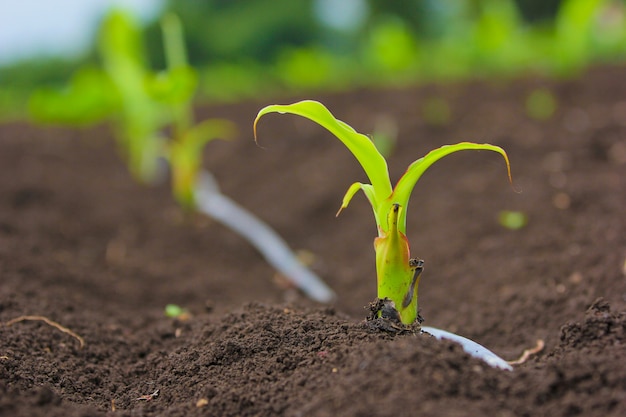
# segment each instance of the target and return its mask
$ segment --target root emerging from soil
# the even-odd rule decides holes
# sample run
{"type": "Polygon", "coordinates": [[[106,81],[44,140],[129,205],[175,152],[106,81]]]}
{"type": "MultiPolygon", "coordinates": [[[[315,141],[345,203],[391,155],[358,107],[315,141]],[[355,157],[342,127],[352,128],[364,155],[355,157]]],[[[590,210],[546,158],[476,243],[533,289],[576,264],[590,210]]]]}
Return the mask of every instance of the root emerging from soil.
{"type": "Polygon", "coordinates": [[[80,349],[84,348],[85,343],[83,338],[71,330],[48,318],[43,316],[21,316],[8,321],[4,324],[8,327],[16,323],[26,321],[41,321],[52,327],[53,327],[66,334],[70,335],[78,341],[80,349]]]}

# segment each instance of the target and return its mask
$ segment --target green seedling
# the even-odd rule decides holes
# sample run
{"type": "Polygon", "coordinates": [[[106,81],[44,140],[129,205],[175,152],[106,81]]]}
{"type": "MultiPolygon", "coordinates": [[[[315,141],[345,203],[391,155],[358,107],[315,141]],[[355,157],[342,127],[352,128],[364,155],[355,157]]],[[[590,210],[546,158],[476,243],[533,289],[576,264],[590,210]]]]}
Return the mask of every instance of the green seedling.
{"type": "Polygon", "coordinates": [[[31,113],[37,121],[58,122],[73,125],[90,124],[105,120],[111,121],[119,148],[127,163],[130,171],[137,180],[144,183],[154,182],[158,176],[159,160],[166,159],[171,169],[172,191],[177,201],[185,208],[190,209],[194,206],[193,190],[201,167],[202,150],[207,143],[216,138],[231,139],[235,133],[234,125],[230,121],[219,119],[210,119],[194,123],[192,104],[198,83],[195,71],[187,63],[182,27],[177,17],[171,14],[166,15],[162,20],[163,41],[167,65],[166,70],[155,72],[147,65],[139,26],[129,15],[120,11],[112,11],[104,20],[99,34],[98,45],[101,68],[85,68],[76,73],[68,87],[59,92],[49,89],[36,92],[30,100],[31,113]],[[169,126],[169,136],[165,133],[169,126]]]}
{"type": "Polygon", "coordinates": [[[175,304],[167,304],[164,310],[166,317],[171,318],[178,319],[182,321],[188,320],[191,316],[188,310],[179,306],[175,304]]]}
{"type": "Polygon", "coordinates": [[[422,111],[422,117],[427,124],[434,126],[444,126],[450,123],[452,112],[449,104],[445,99],[438,97],[431,97],[424,100],[422,111]]]}
{"type": "Polygon", "coordinates": [[[111,116],[120,106],[119,96],[115,93],[112,81],[98,68],[86,66],[78,70],[72,77],[69,83],[61,89],[49,88],[41,88],[33,93],[30,98],[29,107],[31,116],[35,121],[45,123],[60,123],[75,126],[88,126],[101,121],[111,116]]]}
{"type": "Polygon", "coordinates": [[[395,119],[390,116],[384,114],[377,117],[375,121],[374,130],[371,135],[371,139],[378,150],[384,157],[389,157],[394,151],[397,143],[398,125],[395,119]]]}
{"type": "Polygon", "coordinates": [[[171,318],[175,318],[179,316],[184,313],[184,309],[181,307],[177,305],[173,304],[167,304],[165,308],[165,314],[166,316],[171,318]]]}
{"type": "Polygon", "coordinates": [[[152,75],[147,65],[139,26],[130,16],[120,11],[112,11],[105,18],[100,29],[98,41],[98,50],[103,75],[109,79],[115,93],[118,97],[120,105],[111,118],[119,150],[125,158],[130,171],[137,180],[146,183],[154,182],[158,171],[158,160],[162,156],[165,139],[160,131],[168,123],[167,110],[164,105],[154,100],[150,93],[147,81],[152,75]]]}
{"type": "Polygon", "coordinates": [[[557,108],[557,102],[555,97],[549,90],[540,88],[532,91],[527,97],[525,102],[526,112],[532,119],[543,121],[550,119],[554,114],[557,108]]]}
{"type": "Polygon", "coordinates": [[[464,150],[487,150],[499,153],[505,159],[509,180],[511,181],[510,165],[506,152],[498,146],[466,142],[443,146],[414,161],[393,188],[386,161],[368,137],[357,132],[343,121],[336,119],[324,105],[315,101],[302,101],[289,105],[270,105],[260,110],[254,122],[254,134],[257,139],[257,124],[261,117],[269,113],[293,114],[304,117],[317,123],[335,135],[352,153],[365,171],[370,183],[357,182],[349,186],[337,215],[346,208],[353,197],[359,190],[363,191],[372,206],[378,234],[374,241],[374,245],[376,256],[377,292],[379,300],[389,300],[391,307],[395,308],[402,324],[413,324],[418,316],[418,287],[421,273],[423,269],[423,260],[411,258],[408,240],[406,236],[406,215],[410,194],[423,173],[434,163],[447,155],[464,150]]]}
{"type": "Polygon", "coordinates": [[[197,75],[187,62],[182,27],[178,18],[170,13],[162,19],[163,41],[167,66],[166,71],[152,72],[144,62],[139,30],[127,16],[120,12],[114,12],[105,19],[100,42],[100,49],[106,72],[113,82],[122,99],[122,107],[118,117],[118,139],[126,153],[131,171],[136,177],[145,182],[152,181],[156,175],[157,163],[160,158],[166,159],[171,169],[172,192],[179,204],[186,209],[194,208],[194,189],[201,166],[202,150],[207,143],[217,138],[228,139],[235,135],[234,125],[230,121],[219,119],[208,119],[196,124],[193,115],[192,102],[197,86],[197,75]],[[165,137],[163,129],[170,126],[170,138],[165,137]]]}
{"type": "Polygon", "coordinates": [[[221,119],[208,119],[194,125],[192,102],[193,95],[197,88],[197,77],[194,70],[188,65],[182,26],[179,19],[174,14],[167,14],[162,21],[163,39],[167,64],[167,71],[159,74],[152,79],[151,90],[152,94],[168,106],[172,119],[172,140],[167,143],[165,154],[169,160],[172,171],[172,183],[173,193],[176,199],[184,208],[191,209],[195,207],[195,189],[202,163],[202,150],[207,143],[217,138],[228,139],[234,137],[236,128],[230,121],[221,119]]]}
{"type": "Polygon", "coordinates": [[[197,74],[188,64],[183,39],[182,26],[175,15],[166,15],[162,22],[163,36],[167,68],[160,72],[151,71],[145,62],[139,28],[129,16],[119,11],[115,11],[105,18],[100,35],[99,50],[103,64],[101,69],[92,69],[78,73],[69,87],[61,91],[46,90],[34,96],[31,102],[31,112],[39,121],[68,123],[72,126],[106,120],[112,121],[118,144],[134,177],[142,182],[152,182],[159,177],[158,167],[170,166],[173,195],[182,207],[200,212],[223,224],[240,235],[257,248],[269,263],[311,298],[320,302],[330,302],[335,294],[316,275],[301,264],[285,242],[265,223],[220,192],[217,182],[209,172],[202,169],[202,151],[208,142],[217,138],[227,139],[234,136],[235,128],[230,121],[219,119],[210,119],[194,123],[192,100],[197,87],[197,74]]]}
{"type": "Polygon", "coordinates": [[[511,211],[503,210],[498,215],[498,221],[500,225],[508,229],[513,230],[518,230],[524,227],[527,223],[528,219],[525,213],[518,211],[511,211]]]}

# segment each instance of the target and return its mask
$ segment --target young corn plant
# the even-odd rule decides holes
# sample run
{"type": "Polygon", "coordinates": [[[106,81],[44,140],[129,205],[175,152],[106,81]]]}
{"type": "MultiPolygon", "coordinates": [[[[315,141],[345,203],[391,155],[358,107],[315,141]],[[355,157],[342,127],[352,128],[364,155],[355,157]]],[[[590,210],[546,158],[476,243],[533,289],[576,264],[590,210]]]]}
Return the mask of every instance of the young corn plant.
{"type": "Polygon", "coordinates": [[[156,72],[151,70],[145,61],[140,29],[128,15],[120,11],[113,11],[104,20],[99,42],[99,50],[103,63],[104,72],[108,76],[120,97],[121,107],[114,117],[117,140],[127,160],[130,170],[137,179],[143,182],[153,182],[158,175],[159,161],[167,161],[170,167],[172,192],[175,198],[184,209],[191,210],[195,207],[194,188],[201,169],[203,147],[214,139],[233,139],[236,130],[232,122],[222,119],[208,119],[198,122],[194,121],[192,103],[198,84],[196,71],[188,64],[181,23],[175,14],[166,14],[162,21],[163,44],[167,66],[165,70],[156,72]],[[169,135],[163,134],[166,127],[170,127],[169,135]]]}
{"type": "Polygon", "coordinates": [[[493,145],[465,142],[443,146],[414,161],[393,188],[390,178],[386,160],[368,137],[357,132],[347,124],[335,118],[325,106],[319,102],[306,100],[289,105],[270,105],[260,110],[254,122],[254,136],[257,141],[257,125],[261,117],[269,113],[291,114],[301,116],[317,123],[332,133],[351,151],[366,173],[370,183],[356,182],[349,187],[337,215],[346,208],[353,197],[359,191],[363,191],[372,207],[378,233],[373,242],[376,256],[377,295],[381,305],[377,315],[386,314],[406,325],[414,324],[418,318],[418,287],[421,273],[423,269],[423,260],[411,258],[409,244],[406,234],[406,219],[409,197],[418,180],[431,165],[445,156],[464,150],[486,150],[496,152],[502,156],[506,164],[509,181],[512,181],[508,156],[502,148],[493,145]]]}
{"type": "Polygon", "coordinates": [[[206,144],[217,138],[228,139],[235,135],[235,125],[229,121],[221,119],[208,119],[198,122],[194,121],[192,102],[198,84],[196,73],[187,61],[182,25],[175,15],[166,15],[162,22],[163,38],[167,68],[159,72],[152,71],[145,61],[140,29],[131,17],[122,11],[113,11],[104,20],[98,42],[102,68],[91,68],[81,71],[65,91],[43,90],[33,95],[31,102],[31,114],[37,121],[68,124],[74,126],[108,120],[112,122],[117,143],[135,179],[147,184],[159,180],[159,168],[170,167],[172,192],[179,205],[188,210],[197,210],[224,225],[240,235],[255,247],[271,265],[312,299],[321,302],[330,302],[335,294],[320,278],[302,264],[281,237],[262,221],[221,192],[211,173],[202,169],[202,152],[206,144]]]}

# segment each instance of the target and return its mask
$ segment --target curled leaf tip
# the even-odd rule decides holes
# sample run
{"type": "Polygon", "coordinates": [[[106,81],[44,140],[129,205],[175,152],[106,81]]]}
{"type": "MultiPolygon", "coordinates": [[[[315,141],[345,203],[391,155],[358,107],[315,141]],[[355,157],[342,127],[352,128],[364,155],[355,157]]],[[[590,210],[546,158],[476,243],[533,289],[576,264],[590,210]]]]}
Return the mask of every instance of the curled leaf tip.
{"type": "Polygon", "coordinates": [[[253,125],[253,134],[255,142],[258,146],[258,140],[257,125],[261,117],[266,113],[269,106],[266,106],[258,112],[257,116],[255,118],[253,125]]]}
{"type": "Polygon", "coordinates": [[[257,125],[258,120],[258,119],[259,118],[255,119],[253,126],[253,135],[255,143],[258,145],[257,125]]]}
{"type": "Polygon", "coordinates": [[[513,181],[512,176],[510,162],[508,156],[505,151],[501,148],[499,149],[502,149],[502,155],[505,161],[507,168],[507,173],[510,185],[513,191],[518,194],[522,193],[522,189],[520,188],[518,189],[515,185],[513,181]]]}
{"type": "Polygon", "coordinates": [[[266,149],[266,148],[260,145],[258,139],[257,128],[257,124],[262,114],[260,112],[259,114],[254,121],[253,128],[253,136],[256,146],[262,149],[266,149]]]}

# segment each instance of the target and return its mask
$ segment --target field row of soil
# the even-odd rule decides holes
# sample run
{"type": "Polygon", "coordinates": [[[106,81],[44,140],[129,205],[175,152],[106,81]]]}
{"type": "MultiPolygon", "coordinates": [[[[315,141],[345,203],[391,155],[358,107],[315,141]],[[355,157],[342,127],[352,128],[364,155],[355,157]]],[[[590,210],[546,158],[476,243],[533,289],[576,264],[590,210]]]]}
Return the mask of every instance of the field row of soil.
{"type": "Polygon", "coordinates": [[[325,130],[303,119],[278,115],[265,116],[259,125],[260,148],[252,140],[252,120],[267,100],[198,109],[200,117],[229,117],[241,131],[237,141],[210,143],[204,164],[220,181],[222,191],[269,223],[296,249],[312,254],[311,266],[339,295],[331,306],[316,305],[282,280],[244,239],[201,215],[185,216],[172,199],[166,183],[146,187],[133,182],[117,154],[110,132],[106,127],[77,130],[14,124],[0,126],[0,323],[0,416],[464,416],[626,416],[626,82],[626,67],[598,68],[576,80],[554,81],[530,78],[501,83],[477,82],[316,95],[338,117],[365,133],[376,131],[382,121],[395,123],[399,135],[388,165],[395,180],[411,162],[439,145],[462,141],[489,142],[506,148],[511,161],[515,187],[509,186],[503,161],[493,152],[461,152],[436,163],[416,187],[409,209],[407,229],[413,255],[426,260],[420,286],[420,312],[426,324],[455,332],[479,342],[506,359],[514,359],[542,339],[546,347],[510,372],[495,369],[465,354],[459,346],[420,335],[391,335],[364,327],[365,307],[376,295],[373,242],[376,232],[370,207],[360,194],[338,218],[333,217],[349,184],[367,179],[349,152],[325,130]],[[542,122],[526,114],[525,98],[537,87],[550,90],[558,103],[554,116],[542,122]],[[524,212],[528,224],[517,231],[499,225],[498,215],[505,210],[524,212]],[[450,120],[423,117],[433,99],[447,103],[450,120]],[[163,310],[168,303],[179,304],[191,313],[186,321],[166,317],[163,310]],[[73,331],[85,343],[39,319],[7,323],[21,316],[43,316],[73,331]]]}

